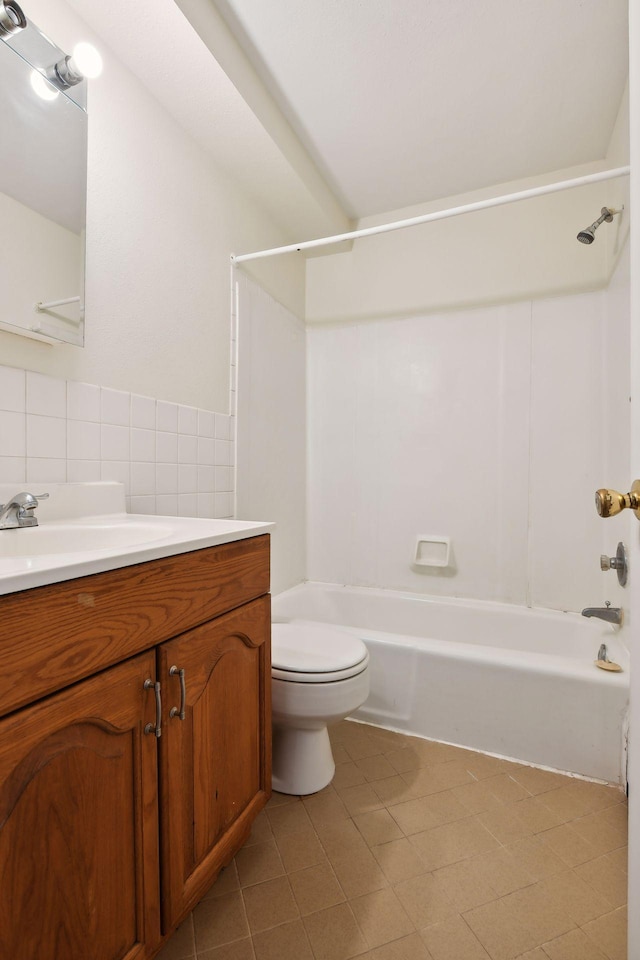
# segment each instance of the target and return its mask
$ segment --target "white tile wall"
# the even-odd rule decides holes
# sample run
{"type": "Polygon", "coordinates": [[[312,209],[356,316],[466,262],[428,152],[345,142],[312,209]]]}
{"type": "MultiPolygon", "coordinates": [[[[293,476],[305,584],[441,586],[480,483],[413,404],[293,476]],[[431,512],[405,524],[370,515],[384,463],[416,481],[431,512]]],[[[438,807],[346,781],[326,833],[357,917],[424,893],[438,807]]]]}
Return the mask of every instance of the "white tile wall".
{"type": "Polygon", "coordinates": [[[128,510],[138,513],[209,517],[232,517],[234,502],[235,425],[232,416],[75,381],[66,381],[32,372],[0,365],[0,481],[15,484],[104,480],[115,480],[125,484],[128,510]]]}
{"type": "Polygon", "coordinates": [[[596,487],[628,483],[628,281],[623,274],[610,291],[431,316],[308,328],[308,578],[317,580],[535,605],[575,611],[605,601],[624,602],[613,575],[599,571],[600,553],[614,554],[617,539],[624,539],[626,524],[603,523],[594,512],[593,495],[596,487]],[[417,568],[411,563],[417,535],[451,536],[454,556],[453,569],[417,568]]]}

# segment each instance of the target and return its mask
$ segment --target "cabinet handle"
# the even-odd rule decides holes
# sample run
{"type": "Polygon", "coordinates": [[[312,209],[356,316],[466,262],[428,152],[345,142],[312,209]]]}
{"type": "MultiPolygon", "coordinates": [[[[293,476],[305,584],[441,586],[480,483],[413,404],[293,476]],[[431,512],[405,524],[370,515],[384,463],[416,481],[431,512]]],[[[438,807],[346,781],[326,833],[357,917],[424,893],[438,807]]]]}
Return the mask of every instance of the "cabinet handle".
{"type": "Polygon", "coordinates": [[[154,689],[156,705],[156,723],[146,723],[144,730],[145,734],[155,733],[156,738],[160,738],[162,730],[162,713],[161,686],[160,682],[154,682],[151,678],[144,681],[144,689],[154,689]]]}
{"type": "Polygon", "coordinates": [[[186,712],[186,692],[185,669],[172,665],[170,668],[169,673],[172,677],[178,675],[180,684],[180,708],[175,707],[171,708],[169,716],[172,718],[179,715],[180,720],[185,720],[186,712]]]}

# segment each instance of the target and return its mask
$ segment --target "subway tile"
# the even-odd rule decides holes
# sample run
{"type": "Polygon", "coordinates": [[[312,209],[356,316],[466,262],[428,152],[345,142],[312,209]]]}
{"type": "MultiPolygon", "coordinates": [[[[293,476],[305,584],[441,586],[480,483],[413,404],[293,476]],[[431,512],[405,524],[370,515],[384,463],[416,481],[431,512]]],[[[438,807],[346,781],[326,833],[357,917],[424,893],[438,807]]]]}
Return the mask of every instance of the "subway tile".
{"type": "Polygon", "coordinates": [[[213,493],[197,493],[197,515],[199,518],[210,519],[215,518],[215,498],[213,493]]]}
{"type": "Polygon", "coordinates": [[[229,440],[231,437],[231,417],[228,415],[215,413],[215,438],[219,440],[229,440]]]}
{"type": "Polygon", "coordinates": [[[231,493],[216,493],[214,505],[215,517],[220,518],[227,518],[233,516],[233,498],[231,493]]]}
{"type": "Polygon", "coordinates": [[[26,449],[28,457],[63,459],[67,456],[66,445],[66,420],[54,417],[27,414],[27,444],[26,449]]]}
{"type": "Polygon", "coordinates": [[[216,415],[210,411],[202,409],[198,409],[197,414],[197,432],[199,437],[204,438],[209,438],[213,439],[215,435],[215,419],[216,415]]]}
{"type": "Polygon", "coordinates": [[[26,409],[27,413],[51,417],[65,418],[67,414],[66,403],[66,381],[31,371],[26,371],[26,409]]]}
{"type": "Polygon", "coordinates": [[[156,513],[160,516],[178,516],[178,494],[164,494],[162,495],[156,495],[156,513]]]}
{"type": "Polygon", "coordinates": [[[195,494],[198,490],[198,469],[196,465],[192,464],[181,464],[178,465],[178,494],[195,494]]]}
{"type": "Polygon", "coordinates": [[[143,461],[154,462],[156,459],[156,435],[154,430],[136,428],[132,426],[130,441],[131,461],[143,461]]]}
{"type": "MultiPolygon", "coordinates": [[[[26,481],[26,457],[21,457],[0,456],[0,482],[5,483],[21,483],[26,481]]],[[[2,436],[0,426],[0,437],[2,436]]]]}
{"type": "Polygon", "coordinates": [[[101,422],[106,423],[122,426],[130,426],[130,408],[131,396],[128,392],[101,387],[101,422]]]}
{"type": "Polygon", "coordinates": [[[178,404],[158,400],[156,406],[156,427],[158,431],[177,433],[178,427],[178,404]]]}
{"type": "Polygon", "coordinates": [[[3,456],[20,458],[26,456],[26,418],[24,413],[4,411],[0,411],[0,449],[2,449],[3,456]]]}
{"type": "Polygon", "coordinates": [[[129,459],[130,453],[130,430],[128,426],[109,424],[102,423],[101,428],[101,458],[104,460],[111,460],[124,461],[129,459]]]}
{"type": "Polygon", "coordinates": [[[126,461],[102,461],[100,468],[100,479],[103,481],[115,481],[123,484],[125,488],[125,495],[130,497],[130,463],[127,459],[126,461]]]}
{"type": "Polygon", "coordinates": [[[215,442],[213,439],[203,438],[198,438],[197,449],[197,463],[205,465],[213,465],[215,461],[215,442]]]}
{"type": "Polygon", "coordinates": [[[177,464],[169,463],[158,463],[156,466],[156,493],[159,495],[176,495],[178,492],[178,469],[177,464]]]}
{"type": "Polygon", "coordinates": [[[67,381],[67,408],[66,415],[69,420],[80,420],[96,422],[100,422],[100,388],[95,385],[73,381],[67,381]]]}
{"type": "Polygon", "coordinates": [[[155,463],[143,462],[131,462],[131,497],[156,495],[156,467],[155,463]]]}
{"type": "Polygon", "coordinates": [[[177,433],[158,431],[156,435],[156,460],[160,463],[166,463],[177,464],[178,460],[178,437],[177,433]]]}
{"type": "Polygon", "coordinates": [[[0,411],[5,411],[26,412],[26,374],[24,370],[0,365],[0,411]]]}
{"type": "Polygon", "coordinates": [[[197,408],[184,405],[178,405],[178,433],[188,435],[197,436],[198,428],[198,413],[197,408]]]}
{"type": "Polygon", "coordinates": [[[208,466],[198,466],[197,471],[198,492],[200,493],[213,494],[215,489],[215,468],[208,466]]]}
{"type": "Polygon", "coordinates": [[[130,501],[131,508],[130,512],[134,514],[149,515],[155,514],[156,510],[156,500],[155,496],[131,496],[130,501]]]}
{"type": "Polygon", "coordinates": [[[67,475],[66,479],[68,483],[77,482],[93,482],[101,480],[101,466],[99,460],[73,460],[69,459],[67,462],[67,475]]]}
{"type": "Polygon", "coordinates": [[[101,428],[99,423],[80,420],[67,420],[67,458],[77,460],[100,460],[100,453],[101,443],[100,432],[101,428]]]}
{"type": "MultiPolygon", "coordinates": [[[[67,463],[66,459],[44,458],[29,457],[26,462],[26,481],[30,483],[40,483],[44,484],[53,483],[63,483],[67,481],[66,469],[67,463]]],[[[31,491],[35,493],[49,492],[45,490],[31,491]]]]}
{"type": "Polygon", "coordinates": [[[184,464],[197,464],[198,460],[198,439],[194,436],[178,434],[178,462],[184,464]]]}
{"type": "Polygon", "coordinates": [[[215,466],[215,489],[216,493],[220,493],[233,491],[234,484],[233,479],[233,468],[228,466],[215,466]]]}
{"type": "Polygon", "coordinates": [[[197,517],[198,504],[197,503],[197,494],[189,494],[186,493],[178,495],[178,515],[184,517],[197,517]]]}
{"type": "Polygon", "coordinates": [[[156,430],[156,401],[152,398],[135,394],[131,394],[131,426],[143,429],[156,430]]]}

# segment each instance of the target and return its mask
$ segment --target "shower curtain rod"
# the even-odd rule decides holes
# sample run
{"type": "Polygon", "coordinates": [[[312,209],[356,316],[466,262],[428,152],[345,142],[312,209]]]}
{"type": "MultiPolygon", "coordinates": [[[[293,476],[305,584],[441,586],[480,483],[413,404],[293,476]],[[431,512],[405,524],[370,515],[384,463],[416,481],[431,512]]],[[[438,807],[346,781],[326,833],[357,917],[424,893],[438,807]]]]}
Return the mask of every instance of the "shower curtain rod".
{"type": "Polygon", "coordinates": [[[237,256],[231,256],[231,263],[235,265],[253,260],[320,247],[393,231],[417,225],[453,217],[462,214],[477,211],[578,187],[585,185],[630,175],[630,166],[624,166],[509,194],[502,196],[479,201],[411,218],[322,238],[237,256]]]}

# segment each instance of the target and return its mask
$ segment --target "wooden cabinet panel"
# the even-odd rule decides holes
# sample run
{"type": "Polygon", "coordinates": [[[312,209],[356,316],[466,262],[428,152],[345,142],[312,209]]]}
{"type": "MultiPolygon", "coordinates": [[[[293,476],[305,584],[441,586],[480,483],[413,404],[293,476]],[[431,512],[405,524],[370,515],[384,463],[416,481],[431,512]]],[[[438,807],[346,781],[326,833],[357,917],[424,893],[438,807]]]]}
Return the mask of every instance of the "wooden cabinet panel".
{"type": "Polygon", "coordinates": [[[161,849],[164,929],[170,928],[191,909],[248,834],[252,820],[269,797],[271,773],[270,731],[270,597],[264,597],[160,646],[159,668],[168,707],[180,705],[179,677],[168,674],[172,665],[185,670],[186,690],[186,716],[182,721],[177,714],[166,722],[160,743],[162,824],[161,849]]]}
{"type": "Polygon", "coordinates": [[[144,690],[144,681],[155,676],[155,654],[150,651],[0,721],[0,958],[19,960],[140,960],[154,951],[160,937],[159,908],[156,737],[142,734],[145,723],[155,721],[154,690],[144,690]]]}
{"type": "Polygon", "coordinates": [[[2,631],[0,638],[0,716],[134,655],[268,592],[269,586],[269,535],[265,535],[1,597],[2,631]]]}

